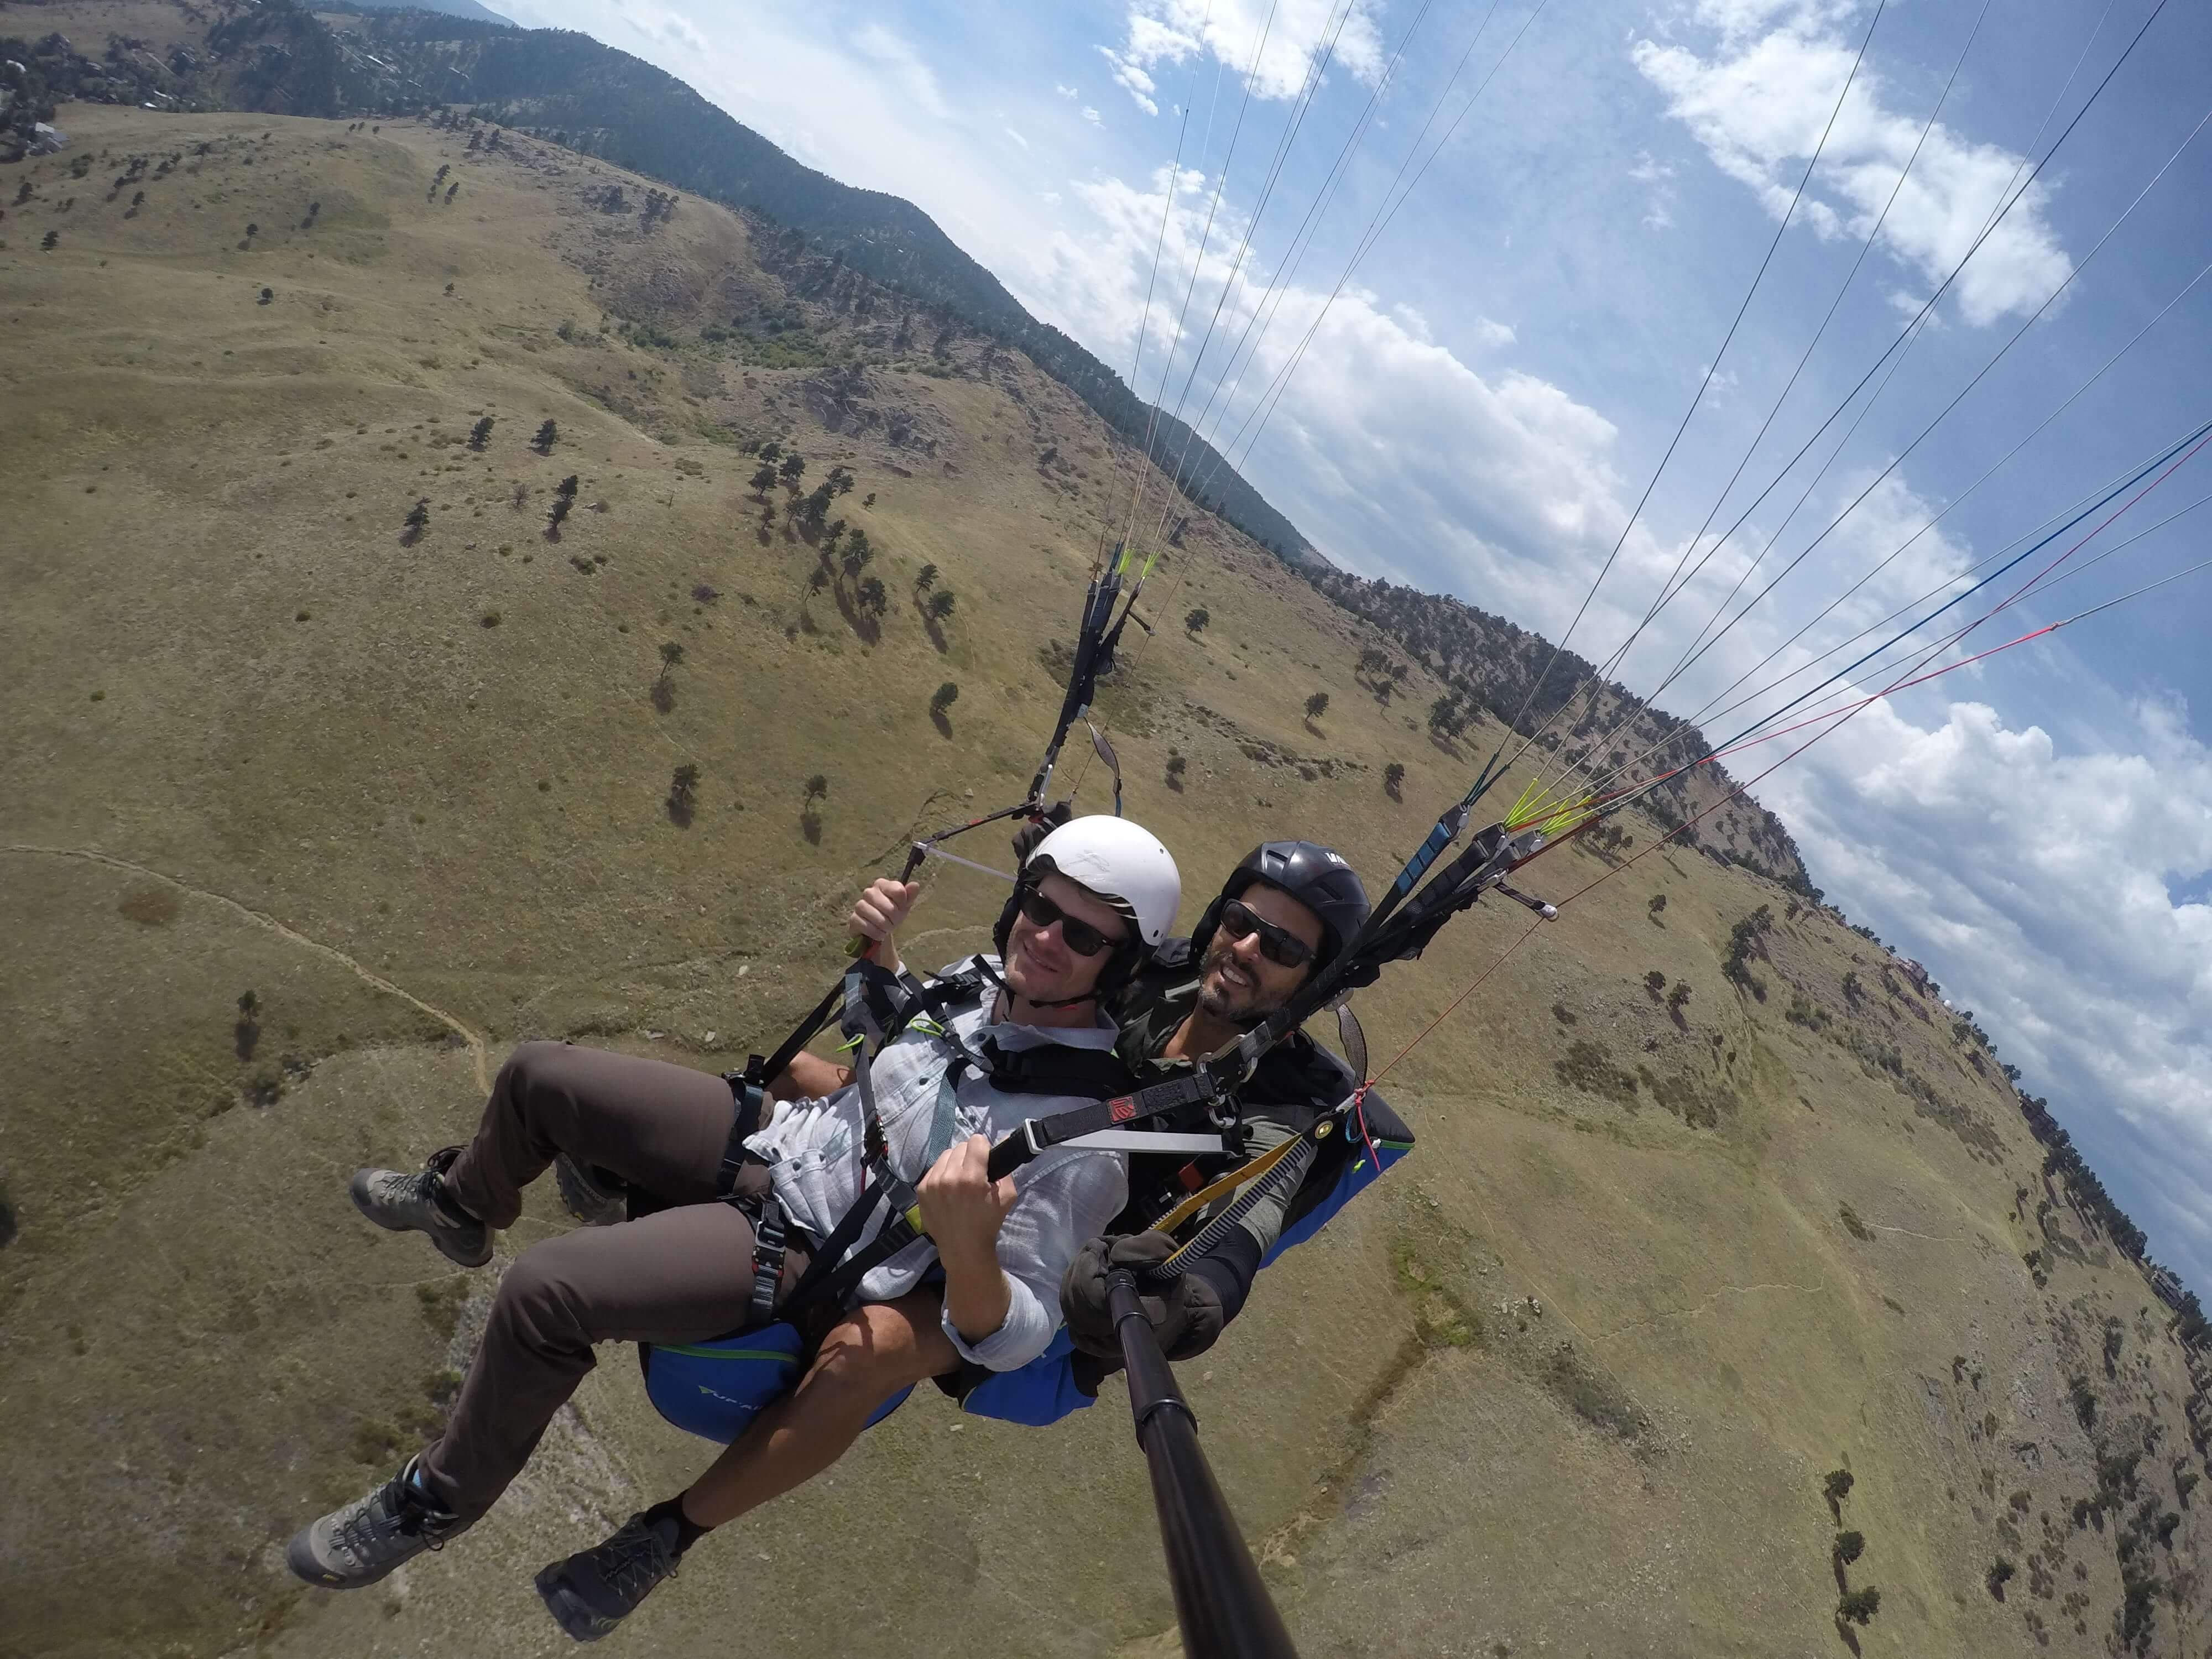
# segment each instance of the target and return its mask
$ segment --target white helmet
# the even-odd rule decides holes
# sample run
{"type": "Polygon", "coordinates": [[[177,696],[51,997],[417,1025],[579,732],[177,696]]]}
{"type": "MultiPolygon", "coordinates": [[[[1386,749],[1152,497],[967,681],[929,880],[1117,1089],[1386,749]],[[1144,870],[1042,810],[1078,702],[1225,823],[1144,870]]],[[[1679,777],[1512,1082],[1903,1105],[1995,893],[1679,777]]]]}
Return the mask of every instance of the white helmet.
{"type": "Polygon", "coordinates": [[[1114,950],[1091,991],[1064,1003],[1111,1000],[1147,962],[1171,927],[1180,899],[1180,876],[1171,855],[1158,839],[1127,820],[1111,816],[1094,815],[1074,819],[1049,832],[1025,858],[1015,892],[1008,897],[994,932],[994,945],[1001,961],[1007,956],[1012,929],[1024,895],[1048,873],[1057,872],[1114,908],[1133,926],[1133,937],[1114,950]]]}
{"type": "Polygon", "coordinates": [[[1147,951],[1159,945],[1171,929],[1180,900],[1180,872],[1167,848],[1152,835],[1126,818],[1102,814],[1077,817],[1051,831],[1031,851],[1023,866],[1024,880],[1032,883],[1047,872],[1055,872],[1110,904],[1133,924],[1137,937],[1147,951]]]}

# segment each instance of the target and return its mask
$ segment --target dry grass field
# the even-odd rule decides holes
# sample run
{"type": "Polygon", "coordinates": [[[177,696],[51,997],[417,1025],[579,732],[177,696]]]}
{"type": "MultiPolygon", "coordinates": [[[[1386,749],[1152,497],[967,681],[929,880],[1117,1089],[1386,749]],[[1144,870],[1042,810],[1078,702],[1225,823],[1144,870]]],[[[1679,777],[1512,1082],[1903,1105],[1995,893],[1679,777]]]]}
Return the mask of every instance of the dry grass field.
{"type": "MultiPolygon", "coordinates": [[[[530,140],[488,155],[430,126],[68,106],[71,149],[0,177],[0,1176],[21,1231],[0,1254],[0,1653],[51,1656],[545,1654],[566,1650],[528,1577],[684,1480],[704,1451],[650,1415],[629,1354],[609,1352],[505,1505],[463,1540],[350,1598],[306,1591],[282,1569],[289,1531],[382,1474],[429,1431],[492,1282],[359,1221],[343,1189],[357,1161],[407,1160],[463,1134],[507,1044],[556,1035],[726,1068],[820,994],[848,898],[920,829],[1018,799],[1036,760],[1118,460],[1097,418],[1034,369],[696,199],[644,224],[647,181],[530,140]],[[768,438],[855,481],[832,509],[867,534],[889,605],[873,619],[769,493],[767,525],[741,443],[768,438]],[[958,601],[933,634],[914,597],[925,563],[958,601]],[[666,805],[678,767],[698,769],[688,823],[666,805]],[[575,509],[550,537],[548,508],[573,474],[575,509]]],[[[1642,857],[1544,927],[1392,1073],[1386,1090],[1421,1139],[1413,1159],[1266,1279],[1234,1337],[1185,1376],[1217,1468],[1306,1655],[1978,1656],[2204,1653],[2206,1537],[2184,1402],[2197,1389],[2148,1286],[2052,1187],[2002,1076],[1862,938],[1744,872],[1670,851],[1642,857]],[[1753,996],[1722,976],[1730,929],[1765,905],[1753,996]],[[1840,1580],[1882,1592],[1868,1627],[1837,1625],[1840,1580]],[[2120,1539],[2133,1525],[2137,1610],[2124,1635],[2120,1539]],[[1692,993],[1674,1013],[1644,983],[1655,969],[1692,993]],[[1839,1524],[1867,1540],[1848,1570],[1832,1556],[1839,1524]],[[1856,1482],[1832,1516],[1822,1478],[1843,1467],[1856,1482]]],[[[616,1640],[639,1653],[1157,1655],[1176,1650],[1146,1480],[1116,1382],[1096,1409],[1042,1432],[975,1419],[919,1395],[824,1480],[707,1541],[616,1640]]],[[[1262,832],[1331,840],[1382,879],[1498,737],[1447,753],[1418,728],[1424,676],[1386,710],[1353,678],[1370,633],[1224,526],[1196,513],[1147,591],[1156,629],[1103,699],[1134,815],[1170,842],[1197,900],[1262,832]]],[[[1517,908],[1486,904],[1360,1002],[1378,1063],[1413,1038],[1533,923],[1517,908]]],[[[939,866],[910,950],[947,958],[981,939],[992,883],[939,866]]],[[[1615,867],[1575,845],[1530,867],[1528,885],[1558,899],[1615,867]]],[[[505,1241],[512,1250],[568,1224],[549,1191],[505,1241]]],[[[1102,769],[1070,758],[1087,807],[1109,805],[1102,769]]]]}

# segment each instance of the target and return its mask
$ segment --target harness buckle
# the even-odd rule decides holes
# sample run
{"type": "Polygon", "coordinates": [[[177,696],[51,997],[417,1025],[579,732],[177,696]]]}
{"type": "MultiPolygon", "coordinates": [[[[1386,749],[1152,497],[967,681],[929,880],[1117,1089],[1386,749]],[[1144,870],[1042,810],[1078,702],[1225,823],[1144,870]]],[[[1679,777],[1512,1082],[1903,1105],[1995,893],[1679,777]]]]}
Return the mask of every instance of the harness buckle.
{"type": "Polygon", "coordinates": [[[787,1233],[784,1210],[772,1191],[762,1199],[755,1224],[755,1240],[750,1324],[756,1326],[769,1323],[774,1310],[787,1250],[787,1233]]]}

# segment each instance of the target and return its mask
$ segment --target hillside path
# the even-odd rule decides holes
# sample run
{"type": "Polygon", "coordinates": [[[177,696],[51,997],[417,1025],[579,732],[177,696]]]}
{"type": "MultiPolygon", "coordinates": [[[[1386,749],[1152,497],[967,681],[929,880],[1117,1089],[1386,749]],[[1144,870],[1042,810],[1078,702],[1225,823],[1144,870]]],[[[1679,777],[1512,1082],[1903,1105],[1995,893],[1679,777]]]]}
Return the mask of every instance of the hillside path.
{"type": "Polygon", "coordinates": [[[94,848],[52,847],[25,843],[8,843],[0,850],[13,854],[80,860],[163,883],[184,893],[213,902],[301,947],[333,961],[373,987],[402,1000],[453,1030],[467,1045],[478,1088],[489,1095],[490,1084],[485,1040],[477,1031],[453,1014],[429,1004],[395,983],[378,975],[346,953],[301,933],[264,912],[256,910],[226,895],[192,885],[173,876],[94,848]]]}

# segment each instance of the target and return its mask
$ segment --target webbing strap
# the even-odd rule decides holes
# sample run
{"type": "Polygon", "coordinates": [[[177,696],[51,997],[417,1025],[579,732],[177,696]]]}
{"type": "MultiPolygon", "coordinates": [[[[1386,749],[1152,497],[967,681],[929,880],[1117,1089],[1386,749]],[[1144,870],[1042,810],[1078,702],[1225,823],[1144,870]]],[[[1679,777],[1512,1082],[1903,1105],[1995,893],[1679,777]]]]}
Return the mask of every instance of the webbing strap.
{"type": "Polygon", "coordinates": [[[1190,1073],[1087,1107],[1060,1114],[1047,1119],[1030,1119],[992,1148],[987,1172],[991,1180],[998,1180],[1022,1167],[1049,1148],[1103,1129],[1118,1128],[1222,1097],[1224,1090],[1210,1072],[1202,1067],[1190,1073]]]}

